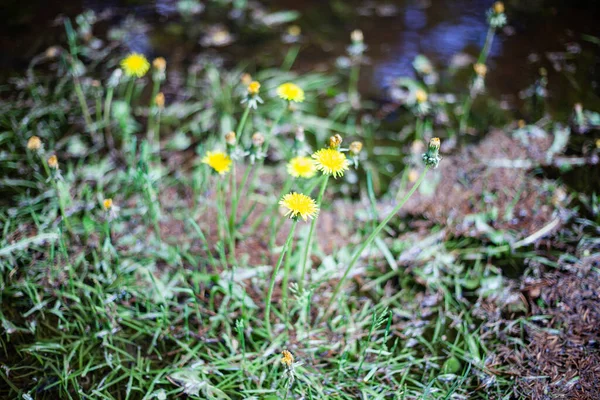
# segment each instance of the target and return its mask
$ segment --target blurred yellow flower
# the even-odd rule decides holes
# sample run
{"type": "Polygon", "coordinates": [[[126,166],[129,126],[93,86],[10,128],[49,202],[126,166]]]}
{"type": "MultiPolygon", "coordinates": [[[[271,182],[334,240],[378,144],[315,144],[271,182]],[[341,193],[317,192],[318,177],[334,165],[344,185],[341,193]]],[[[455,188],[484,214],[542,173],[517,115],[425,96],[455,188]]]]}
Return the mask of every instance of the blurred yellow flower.
{"type": "Polygon", "coordinates": [[[428,97],[427,93],[423,90],[421,89],[417,89],[415,93],[415,98],[417,103],[421,104],[427,101],[428,97]]]}
{"type": "Polygon", "coordinates": [[[292,36],[299,36],[301,33],[301,28],[297,25],[292,25],[288,27],[287,33],[292,36]]]}
{"type": "Polygon", "coordinates": [[[34,136],[30,137],[27,143],[27,149],[29,150],[36,151],[40,150],[42,144],[41,139],[37,136],[34,136]]]}
{"type": "Polygon", "coordinates": [[[148,61],[144,55],[136,53],[132,53],[121,61],[121,66],[127,76],[134,76],[139,78],[143,76],[149,71],[150,65],[148,61]]]}
{"type": "Polygon", "coordinates": [[[294,177],[309,178],[313,177],[316,173],[317,169],[314,161],[309,157],[298,156],[291,159],[287,166],[287,170],[290,175],[294,177]]]}
{"type": "Polygon", "coordinates": [[[256,95],[259,93],[261,85],[260,84],[258,81],[252,81],[248,86],[247,90],[249,95],[256,95]]]}
{"type": "Polygon", "coordinates": [[[485,64],[481,63],[476,63],[473,68],[475,72],[478,76],[485,77],[487,72],[487,67],[485,64]]]}
{"type": "Polygon", "coordinates": [[[232,162],[231,158],[225,153],[220,151],[214,152],[208,151],[201,162],[208,165],[221,175],[226,173],[230,170],[232,162]]]}
{"type": "Polygon", "coordinates": [[[48,166],[53,169],[57,169],[59,164],[58,165],[58,160],[56,155],[53,155],[49,157],[47,161],[48,162],[48,166]]]}
{"type": "Polygon", "coordinates": [[[339,148],[343,140],[343,139],[340,134],[335,134],[329,138],[329,147],[333,149],[335,149],[339,148]]]}
{"type": "Polygon", "coordinates": [[[246,73],[244,73],[243,75],[242,73],[241,79],[240,79],[243,85],[244,84],[245,86],[249,86],[249,85],[252,81],[252,77],[250,74],[246,73]]]}
{"type": "Polygon", "coordinates": [[[163,93],[161,92],[159,92],[155,97],[155,102],[156,106],[160,109],[163,109],[165,104],[165,97],[163,93]]]}
{"type": "Polygon", "coordinates": [[[317,169],[327,175],[333,175],[335,179],[339,176],[343,176],[345,170],[349,168],[350,163],[345,154],[335,149],[327,148],[319,150],[312,155],[312,157],[315,161],[317,169]]]}
{"type": "Polygon", "coordinates": [[[495,2],[493,8],[495,13],[498,14],[504,13],[505,9],[504,3],[500,1],[496,1],[498,2],[495,2]]]}
{"type": "Polygon", "coordinates": [[[153,60],[153,64],[152,62],[154,68],[161,72],[164,72],[166,69],[166,62],[165,58],[161,57],[158,57],[153,60]]]}
{"type": "Polygon", "coordinates": [[[303,102],[305,98],[303,90],[298,86],[292,83],[287,83],[280,85],[277,89],[277,95],[281,98],[288,101],[299,102],[297,103],[303,102]]]}
{"type": "Polygon", "coordinates": [[[349,147],[350,152],[354,155],[358,155],[361,152],[363,145],[360,141],[355,141],[351,143],[349,147]]]}
{"type": "Polygon", "coordinates": [[[279,205],[288,209],[285,215],[291,218],[296,218],[301,217],[305,221],[309,218],[315,217],[318,213],[318,208],[314,200],[310,197],[299,193],[294,192],[287,194],[280,200],[279,205]]]}
{"type": "Polygon", "coordinates": [[[113,205],[113,201],[112,198],[108,198],[103,201],[103,206],[104,210],[108,211],[112,209],[113,205]]]}
{"type": "Polygon", "coordinates": [[[283,350],[282,352],[282,356],[281,363],[285,365],[286,367],[290,368],[292,365],[294,361],[294,358],[291,352],[287,350],[283,350]]]}

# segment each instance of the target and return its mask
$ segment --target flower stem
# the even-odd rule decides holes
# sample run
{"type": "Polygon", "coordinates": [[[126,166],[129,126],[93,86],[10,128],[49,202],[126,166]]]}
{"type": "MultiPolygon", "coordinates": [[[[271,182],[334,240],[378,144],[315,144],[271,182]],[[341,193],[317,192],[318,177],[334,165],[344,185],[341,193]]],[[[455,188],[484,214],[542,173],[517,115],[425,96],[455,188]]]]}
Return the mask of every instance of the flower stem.
{"type": "Polygon", "coordinates": [[[376,238],[381,231],[397,213],[411,197],[423,181],[429,169],[427,165],[419,178],[408,193],[404,197],[388,215],[381,222],[370,235],[367,240],[363,242],[359,248],[354,254],[343,275],[336,287],[331,298],[325,314],[326,316],[335,302],[336,298],[348,275],[360,257],[362,253],[376,238]]]}
{"type": "Polygon", "coordinates": [[[251,107],[246,107],[238,125],[235,131],[238,137],[237,142],[239,143],[238,144],[242,145],[242,140],[243,132],[247,118],[248,118],[250,111],[251,107]]]}
{"type": "MultiPolygon", "coordinates": [[[[311,223],[304,253],[303,258],[300,279],[299,283],[300,293],[304,287],[304,282],[306,274],[306,269],[309,259],[311,255],[312,245],[312,240],[316,223],[318,216],[311,220],[311,223]]],[[[324,175],[321,187],[316,201],[318,209],[320,210],[323,196],[329,179],[329,175],[324,175]]]]}
{"type": "Polygon", "coordinates": [[[135,80],[134,78],[130,78],[130,80],[129,80],[126,92],[126,96],[125,100],[128,105],[130,105],[134,89],[135,84],[135,80]]]}
{"type": "Polygon", "coordinates": [[[281,266],[286,253],[292,241],[294,234],[295,229],[298,221],[295,219],[293,219],[291,228],[283,248],[282,249],[278,260],[275,268],[272,275],[266,302],[265,317],[265,324],[269,338],[271,335],[270,313],[271,305],[271,301],[277,275],[281,266]]]}

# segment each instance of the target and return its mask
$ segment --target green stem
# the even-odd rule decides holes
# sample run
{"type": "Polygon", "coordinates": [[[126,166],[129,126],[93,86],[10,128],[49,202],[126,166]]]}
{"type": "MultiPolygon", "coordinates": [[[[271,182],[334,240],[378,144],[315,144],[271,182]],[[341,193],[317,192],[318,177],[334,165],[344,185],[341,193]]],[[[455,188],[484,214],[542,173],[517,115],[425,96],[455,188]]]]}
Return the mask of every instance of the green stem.
{"type": "Polygon", "coordinates": [[[426,166],[424,170],[419,178],[408,193],[404,197],[396,206],[375,229],[368,238],[367,240],[363,242],[359,248],[354,254],[343,275],[336,287],[331,298],[325,314],[326,316],[335,302],[336,298],[348,275],[360,257],[362,253],[375,239],[383,229],[404,205],[407,202],[423,181],[430,167],[426,166]]]}
{"type": "Polygon", "coordinates": [[[106,98],[104,104],[104,123],[105,143],[112,151],[114,148],[114,141],[112,137],[110,122],[111,105],[114,91],[114,87],[108,87],[106,98]]]}
{"type": "Polygon", "coordinates": [[[268,336],[271,337],[270,313],[272,296],[276,280],[277,275],[281,266],[282,262],[290,244],[292,241],[297,223],[297,219],[293,219],[292,225],[284,246],[281,251],[280,255],[275,268],[272,275],[266,302],[265,317],[265,325],[267,329],[268,336]]]}
{"type": "MultiPolygon", "coordinates": [[[[312,239],[314,234],[314,230],[318,216],[311,220],[311,223],[304,253],[303,258],[299,285],[300,293],[304,287],[304,282],[306,274],[306,269],[309,259],[311,255],[312,245],[312,239]]],[[[329,179],[329,175],[324,175],[322,184],[316,201],[318,209],[320,210],[323,197],[329,179]]]]}
{"type": "Polygon", "coordinates": [[[79,101],[87,128],[90,133],[94,133],[94,128],[93,123],[90,112],[83,93],[80,82],[77,76],[73,75],[74,85],[75,91],[79,101]]]}
{"type": "Polygon", "coordinates": [[[128,105],[130,105],[134,89],[135,83],[135,78],[130,78],[130,80],[129,80],[126,92],[126,96],[125,100],[128,105]]]}
{"type": "Polygon", "coordinates": [[[231,196],[232,200],[231,206],[231,210],[229,218],[229,236],[229,250],[231,259],[233,264],[237,263],[236,262],[235,247],[235,223],[237,211],[237,196],[236,167],[236,163],[232,162],[232,167],[230,183],[231,196]]]}
{"type": "Polygon", "coordinates": [[[248,118],[250,111],[250,107],[246,107],[243,114],[241,119],[236,129],[236,135],[238,136],[237,141],[238,145],[242,145],[242,140],[243,132],[247,118],[248,118]]]}

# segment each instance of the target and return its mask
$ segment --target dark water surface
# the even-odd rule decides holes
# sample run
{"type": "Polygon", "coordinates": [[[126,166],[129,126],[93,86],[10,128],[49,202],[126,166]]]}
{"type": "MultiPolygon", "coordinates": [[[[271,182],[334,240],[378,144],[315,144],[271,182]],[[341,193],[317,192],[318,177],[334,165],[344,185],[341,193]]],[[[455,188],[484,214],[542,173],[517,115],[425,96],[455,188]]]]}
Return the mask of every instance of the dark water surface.
{"type": "MultiPolygon", "coordinates": [[[[349,40],[348,35],[355,28],[363,29],[368,49],[369,62],[361,76],[361,91],[373,97],[384,98],[386,89],[396,77],[414,75],[411,63],[417,54],[426,54],[441,70],[461,59],[457,54],[476,55],[479,51],[487,30],[485,12],[493,2],[485,0],[425,0],[363,1],[281,0],[263,3],[267,12],[289,9],[299,10],[301,17],[295,23],[302,27],[303,47],[295,67],[301,70],[325,69],[333,66],[336,58],[344,53],[349,40]]],[[[94,10],[98,15],[110,15],[103,28],[123,22],[126,15],[131,14],[145,22],[145,27],[133,27],[126,40],[130,48],[151,55],[164,55],[172,65],[189,63],[197,54],[216,51],[202,46],[198,40],[203,35],[193,27],[209,20],[222,22],[235,37],[234,43],[217,49],[218,54],[224,55],[233,63],[242,60],[249,60],[260,66],[280,62],[288,46],[280,40],[286,26],[275,27],[270,32],[246,30],[242,21],[235,22],[230,15],[214,15],[212,2],[205,2],[204,11],[185,20],[180,19],[176,0],[137,1],[115,0],[32,0],[26,1],[4,0],[0,9],[3,21],[0,27],[0,75],[2,79],[23,70],[30,58],[50,45],[64,41],[63,25],[55,18],[60,15],[74,16],[86,9],[94,10]]],[[[509,25],[498,34],[491,51],[488,84],[493,95],[518,103],[518,93],[534,82],[541,66],[548,68],[552,105],[557,110],[569,110],[576,101],[597,103],[600,45],[592,41],[600,36],[600,1],[515,0],[506,2],[509,25]]]]}

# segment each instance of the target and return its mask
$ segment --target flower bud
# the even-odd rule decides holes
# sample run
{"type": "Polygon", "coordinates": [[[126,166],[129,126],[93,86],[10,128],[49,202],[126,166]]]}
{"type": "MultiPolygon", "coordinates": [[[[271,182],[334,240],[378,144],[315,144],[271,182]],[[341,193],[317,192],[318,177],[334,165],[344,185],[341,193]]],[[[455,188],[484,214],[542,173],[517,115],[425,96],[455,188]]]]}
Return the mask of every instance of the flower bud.
{"type": "Polygon", "coordinates": [[[164,109],[165,102],[165,98],[164,93],[160,92],[159,92],[155,97],[154,101],[156,106],[160,109],[164,109]]]}
{"type": "Polygon", "coordinates": [[[228,146],[235,146],[236,142],[236,133],[233,131],[231,131],[226,134],[225,135],[225,141],[228,146]]]}
{"type": "Polygon", "coordinates": [[[436,168],[441,160],[441,157],[439,156],[440,144],[440,139],[436,137],[430,140],[427,152],[423,156],[423,160],[428,167],[436,168]]]}
{"type": "Polygon", "coordinates": [[[281,363],[285,365],[287,368],[291,368],[294,362],[294,358],[291,352],[287,350],[283,350],[282,352],[282,356],[281,363]]]}
{"type": "Polygon", "coordinates": [[[496,14],[500,14],[504,13],[505,10],[504,3],[500,1],[494,2],[493,9],[496,14]]]}
{"type": "Polygon", "coordinates": [[[27,143],[27,149],[33,151],[39,151],[41,148],[42,144],[41,139],[37,136],[34,136],[30,137],[27,143]]]}
{"type": "Polygon", "coordinates": [[[355,156],[356,156],[361,152],[363,145],[360,141],[355,141],[351,143],[349,147],[350,152],[355,156]]]}
{"type": "Polygon", "coordinates": [[[424,103],[427,101],[428,97],[427,93],[423,90],[421,89],[417,89],[415,93],[415,98],[417,103],[420,104],[424,103]]]}
{"type": "Polygon", "coordinates": [[[487,72],[487,67],[485,64],[481,63],[476,63],[473,67],[476,74],[481,77],[485,77],[487,72]]]}
{"type": "Polygon", "coordinates": [[[241,77],[241,83],[245,85],[245,86],[249,86],[252,81],[252,77],[250,74],[246,73],[244,73],[241,77]]]}
{"type": "Polygon", "coordinates": [[[53,155],[49,157],[47,161],[48,162],[48,166],[53,169],[58,169],[59,163],[56,155],[53,155]]]}
{"type": "Polygon", "coordinates": [[[247,90],[249,95],[256,95],[259,93],[261,85],[258,81],[252,81],[248,86],[247,90]]]}
{"type": "Polygon", "coordinates": [[[261,147],[263,144],[265,140],[265,139],[262,133],[258,132],[257,132],[253,134],[252,138],[252,142],[254,147],[261,147]]]}
{"type": "Polygon", "coordinates": [[[288,27],[287,33],[291,36],[298,37],[301,33],[301,28],[297,25],[292,25],[288,27]]]}
{"type": "Polygon", "coordinates": [[[160,72],[164,72],[166,69],[166,62],[165,58],[161,57],[158,57],[153,60],[153,67],[160,72]]]}
{"type": "Polygon", "coordinates": [[[329,138],[329,147],[333,149],[335,149],[339,148],[343,140],[341,136],[342,135],[336,134],[329,138]]]}
{"type": "Polygon", "coordinates": [[[60,52],[60,48],[56,46],[50,46],[52,47],[47,48],[45,52],[45,57],[51,59],[55,58],[60,52]]]}
{"type": "Polygon", "coordinates": [[[364,41],[364,36],[362,31],[357,29],[351,32],[351,38],[352,42],[359,43],[364,41]]]}

